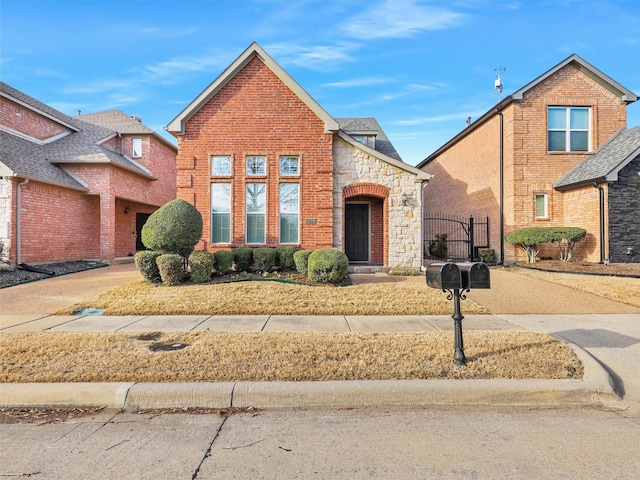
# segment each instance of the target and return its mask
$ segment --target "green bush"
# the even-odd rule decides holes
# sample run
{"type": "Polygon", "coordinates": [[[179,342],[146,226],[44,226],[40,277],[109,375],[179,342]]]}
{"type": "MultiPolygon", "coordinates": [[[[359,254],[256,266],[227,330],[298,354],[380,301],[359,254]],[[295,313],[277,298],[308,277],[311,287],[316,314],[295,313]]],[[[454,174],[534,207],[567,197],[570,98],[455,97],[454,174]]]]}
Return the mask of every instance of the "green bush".
{"type": "Polygon", "coordinates": [[[296,248],[292,246],[279,246],[275,248],[276,254],[276,264],[283,268],[285,270],[295,270],[296,266],[294,259],[294,255],[296,252],[296,248]]]}
{"type": "Polygon", "coordinates": [[[187,258],[202,237],[203,225],[201,214],[194,206],[183,200],[177,199],[169,202],[161,207],[149,217],[142,229],[141,234],[142,243],[149,249],[178,255],[187,258]]]}
{"type": "Polygon", "coordinates": [[[447,234],[435,234],[435,240],[430,240],[428,243],[428,251],[430,256],[440,259],[444,259],[447,257],[448,249],[446,241],[447,237],[447,234]]]}
{"type": "Polygon", "coordinates": [[[134,260],[136,268],[141,274],[145,280],[151,283],[159,283],[161,280],[160,272],[156,261],[157,257],[161,255],[161,253],[156,251],[146,250],[138,252],[134,255],[134,260]]]}
{"type": "Polygon", "coordinates": [[[276,264],[276,252],[273,248],[261,247],[253,250],[253,257],[255,265],[260,271],[267,272],[273,270],[276,264]]]}
{"type": "Polygon", "coordinates": [[[191,270],[191,280],[195,283],[203,283],[210,280],[215,271],[215,259],[213,253],[204,251],[194,251],[189,257],[189,263],[191,270]]]}
{"type": "Polygon", "coordinates": [[[481,248],[479,249],[478,250],[478,254],[480,258],[481,261],[488,264],[495,264],[497,259],[496,253],[494,249],[485,248],[481,248]]]}
{"type": "Polygon", "coordinates": [[[299,250],[294,253],[293,257],[295,265],[295,269],[302,274],[307,275],[308,271],[308,259],[312,251],[310,250],[299,250]]]}
{"type": "Polygon", "coordinates": [[[253,249],[249,247],[237,247],[232,250],[235,267],[236,271],[243,272],[249,271],[250,268],[253,262],[253,249]]]}
{"type": "Polygon", "coordinates": [[[586,230],[578,227],[528,227],[517,230],[506,235],[505,240],[509,243],[516,245],[526,252],[527,256],[527,263],[535,263],[537,255],[539,251],[539,246],[546,243],[560,243],[561,253],[561,260],[566,262],[572,260],[572,250],[576,242],[583,238],[586,234],[586,230]]]}
{"type": "Polygon", "coordinates": [[[183,258],[180,254],[164,254],[157,257],[156,262],[158,266],[163,284],[171,286],[180,284],[184,277],[183,262],[183,258]]]}
{"type": "Polygon", "coordinates": [[[223,275],[227,274],[232,270],[234,258],[233,252],[228,250],[224,250],[222,251],[218,251],[214,253],[216,273],[223,275]]]}
{"type": "Polygon", "coordinates": [[[326,248],[314,251],[310,254],[308,260],[308,275],[311,280],[320,282],[339,283],[344,279],[348,271],[348,258],[344,253],[336,249],[326,248]]]}

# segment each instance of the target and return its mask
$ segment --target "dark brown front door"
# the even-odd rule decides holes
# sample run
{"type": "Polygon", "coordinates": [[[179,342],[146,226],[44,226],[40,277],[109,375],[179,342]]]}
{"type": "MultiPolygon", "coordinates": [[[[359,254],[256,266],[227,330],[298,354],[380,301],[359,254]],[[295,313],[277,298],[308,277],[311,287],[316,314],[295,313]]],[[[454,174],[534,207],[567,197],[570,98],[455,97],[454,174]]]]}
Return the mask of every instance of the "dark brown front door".
{"type": "Polygon", "coordinates": [[[369,204],[346,204],[345,208],[346,210],[345,215],[346,219],[345,224],[345,252],[350,262],[369,262],[369,204]]]}
{"type": "Polygon", "coordinates": [[[145,213],[136,213],[136,251],[145,250],[146,248],[142,242],[141,235],[142,228],[146,222],[150,215],[145,213]]]}

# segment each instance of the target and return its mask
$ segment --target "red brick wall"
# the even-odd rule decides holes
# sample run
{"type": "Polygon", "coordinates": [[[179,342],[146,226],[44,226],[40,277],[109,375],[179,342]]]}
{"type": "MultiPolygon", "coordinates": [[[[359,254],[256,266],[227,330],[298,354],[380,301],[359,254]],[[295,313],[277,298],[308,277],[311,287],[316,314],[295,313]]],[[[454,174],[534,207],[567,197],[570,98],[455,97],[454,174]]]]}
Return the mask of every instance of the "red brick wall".
{"type": "MultiPolygon", "coordinates": [[[[588,239],[578,247],[578,254],[589,260],[599,260],[599,248],[594,238],[599,236],[599,219],[592,207],[591,196],[597,199],[597,190],[572,193],[556,191],[553,186],[559,179],[585,158],[586,154],[547,152],[547,107],[552,106],[592,106],[592,149],[596,149],[618,130],[626,125],[626,109],[617,97],[573,66],[568,65],[525,94],[523,101],[511,103],[503,112],[504,138],[504,210],[505,234],[527,226],[576,226],[588,229],[588,239]],[[545,220],[535,219],[534,201],[536,193],[548,193],[550,218],[545,220]]],[[[490,245],[499,255],[499,117],[495,115],[423,168],[434,176],[425,189],[425,208],[428,213],[440,212],[470,214],[490,217],[490,245]]],[[[505,242],[505,259],[525,258],[522,252],[505,242]]]]}
{"type": "Polygon", "coordinates": [[[0,124],[19,132],[40,140],[45,140],[70,130],[66,127],[46,117],[24,107],[4,97],[0,97],[0,124]]]}
{"type": "MultiPolygon", "coordinates": [[[[37,262],[94,258],[100,258],[99,198],[95,196],[88,196],[80,192],[31,181],[22,187],[22,233],[21,262],[37,262]]],[[[13,261],[15,261],[15,245],[12,249],[13,261]]],[[[11,238],[15,238],[15,223],[11,238]]]]}
{"type": "Polygon", "coordinates": [[[332,189],[333,185],[332,136],[324,133],[324,123],[258,59],[254,59],[234,77],[205,105],[187,122],[184,136],[179,139],[178,168],[178,197],[195,205],[202,214],[204,223],[203,244],[198,248],[210,247],[210,185],[212,181],[232,182],[232,243],[224,248],[245,244],[245,183],[262,182],[267,183],[267,246],[277,246],[279,233],[278,222],[278,184],[282,181],[297,181],[291,177],[279,178],[279,155],[298,155],[300,159],[300,248],[311,249],[332,246],[332,189]],[[211,155],[227,155],[232,157],[232,178],[212,178],[210,174],[210,159],[211,155]],[[245,172],[246,155],[267,156],[267,175],[263,177],[246,177],[245,172]]]}

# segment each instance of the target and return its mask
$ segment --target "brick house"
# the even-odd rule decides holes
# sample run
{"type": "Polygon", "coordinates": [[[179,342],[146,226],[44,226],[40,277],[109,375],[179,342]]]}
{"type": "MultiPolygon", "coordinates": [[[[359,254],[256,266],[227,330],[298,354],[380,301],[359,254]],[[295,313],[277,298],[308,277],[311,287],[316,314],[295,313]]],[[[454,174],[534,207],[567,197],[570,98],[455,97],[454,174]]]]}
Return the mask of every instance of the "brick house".
{"type": "MultiPolygon", "coordinates": [[[[597,262],[609,257],[613,261],[638,261],[640,244],[638,197],[639,133],[637,129],[626,130],[626,105],[638,100],[636,95],[578,56],[574,54],[504,99],[419,164],[418,168],[427,170],[435,176],[424,190],[426,215],[451,212],[451,205],[464,214],[489,218],[489,246],[495,250],[499,261],[509,262],[524,259],[523,253],[503,240],[505,235],[519,228],[535,226],[575,226],[587,229],[587,237],[577,244],[573,254],[577,259],[597,262]],[[634,255],[626,253],[628,247],[633,247],[634,255]],[[635,229],[627,229],[630,221],[635,229]]],[[[558,258],[557,246],[547,245],[538,255],[558,258]]]]}
{"type": "Polygon", "coordinates": [[[421,188],[431,175],[403,162],[375,119],[333,118],[257,44],[253,43],[166,127],[178,139],[177,176],[178,197],[191,203],[203,214],[204,234],[198,248],[213,251],[241,246],[266,246],[291,245],[301,249],[336,248],[345,251],[353,268],[365,266],[370,269],[401,268],[419,268],[421,264],[421,188]]]}
{"type": "Polygon", "coordinates": [[[118,257],[128,257],[135,253],[141,227],[148,216],[160,206],[175,198],[175,160],[177,148],[138,120],[117,111],[70,117],[4,83],[0,83],[0,240],[4,248],[4,258],[12,264],[49,262],[84,259],[101,259],[111,262],[118,257]]]}

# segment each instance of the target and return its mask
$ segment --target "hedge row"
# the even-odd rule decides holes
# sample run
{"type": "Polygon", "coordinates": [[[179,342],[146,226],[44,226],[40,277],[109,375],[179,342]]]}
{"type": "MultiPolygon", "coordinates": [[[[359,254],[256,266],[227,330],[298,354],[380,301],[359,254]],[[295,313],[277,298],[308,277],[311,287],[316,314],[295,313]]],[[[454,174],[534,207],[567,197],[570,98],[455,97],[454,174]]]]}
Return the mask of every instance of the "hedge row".
{"type": "MultiPolygon", "coordinates": [[[[314,251],[306,250],[298,250],[289,246],[281,246],[276,248],[258,247],[260,248],[238,247],[228,251],[209,252],[195,251],[189,255],[188,262],[191,272],[191,280],[195,283],[203,283],[209,281],[214,274],[223,275],[235,270],[237,272],[247,272],[253,267],[262,272],[269,272],[279,267],[286,271],[296,270],[314,281],[333,283],[340,283],[347,276],[348,260],[345,254],[338,250],[327,248],[314,251]]],[[[176,254],[162,254],[156,251],[140,251],[134,257],[136,266],[146,280],[152,283],[163,283],[169,285],[175,285],[181,283],[185,275],[183,258],[176,254]]]]}

